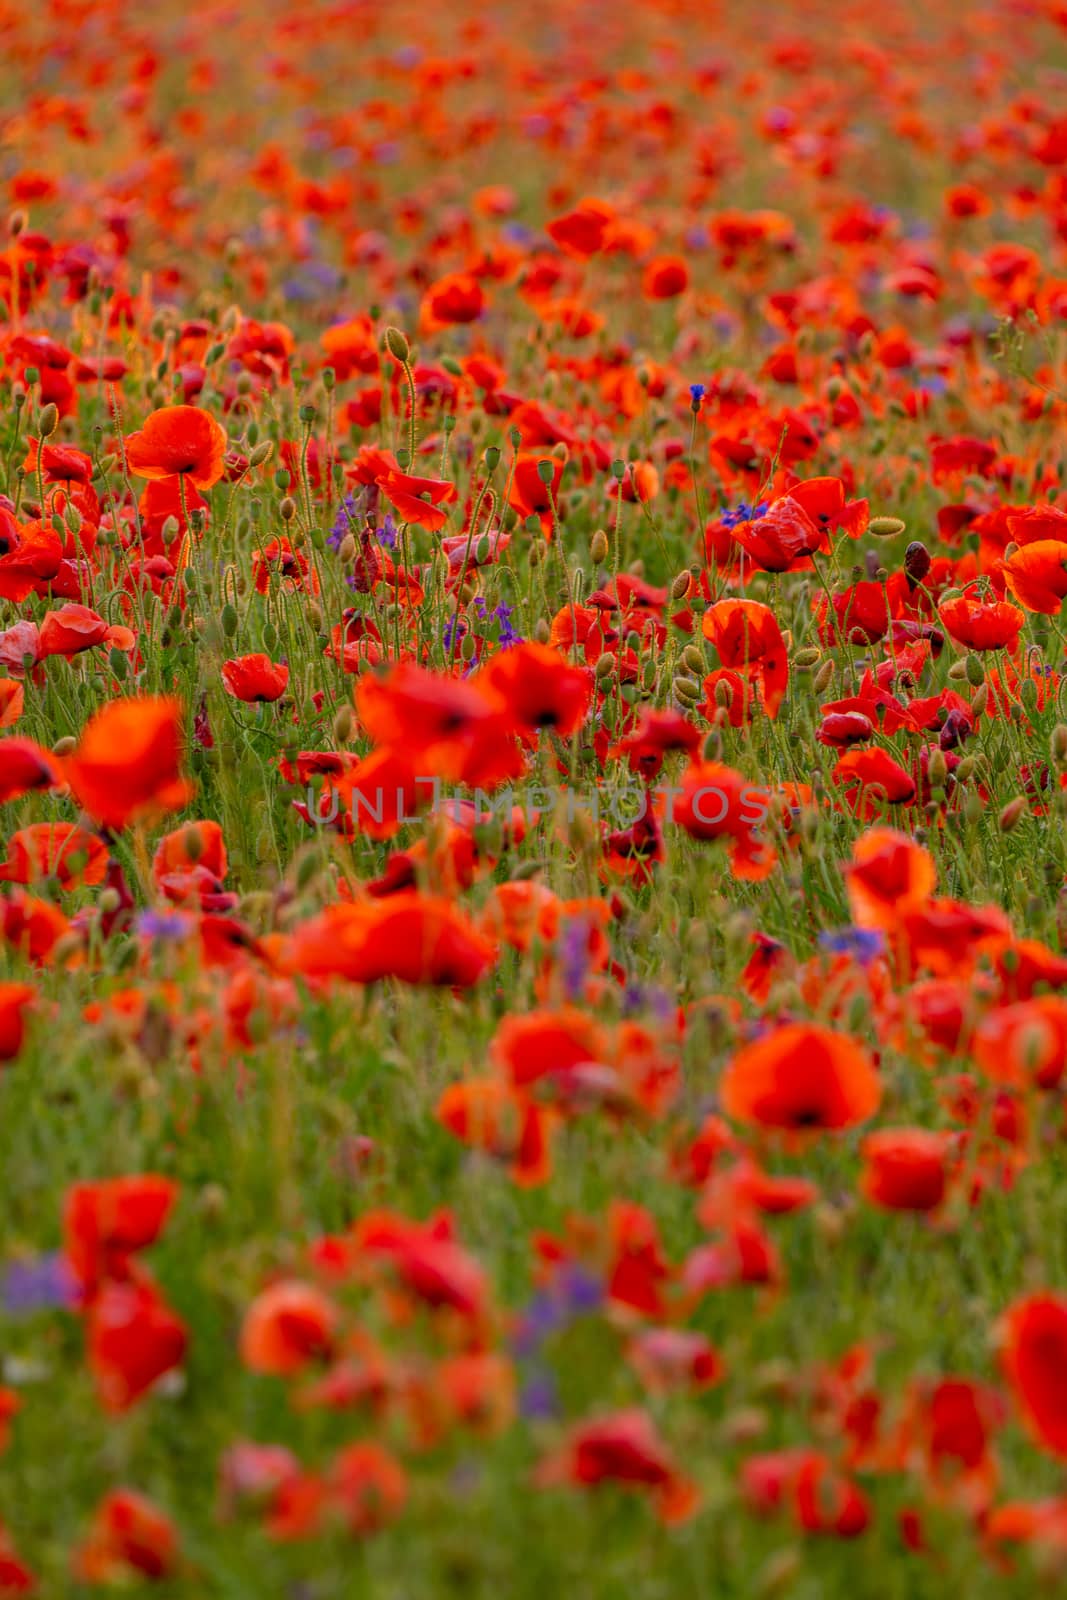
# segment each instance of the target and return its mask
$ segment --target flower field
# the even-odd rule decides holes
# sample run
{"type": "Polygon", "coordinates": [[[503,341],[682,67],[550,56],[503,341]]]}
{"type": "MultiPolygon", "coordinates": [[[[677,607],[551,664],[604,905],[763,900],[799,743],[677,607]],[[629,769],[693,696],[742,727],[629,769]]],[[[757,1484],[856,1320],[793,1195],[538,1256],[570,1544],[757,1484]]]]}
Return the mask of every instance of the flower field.
{"type": "Polygon", "coordinates": [[[721,0],[425,5],[336,0],[129,7],[112,0],[0,4],[0,1596],[148,1592],[181,1600],[537,1600],[546,1593],[602,1600],[928,1600],[1060,1594],[1067,1566],[1067,9],[1059,0],[740,6],[721,0]]]}

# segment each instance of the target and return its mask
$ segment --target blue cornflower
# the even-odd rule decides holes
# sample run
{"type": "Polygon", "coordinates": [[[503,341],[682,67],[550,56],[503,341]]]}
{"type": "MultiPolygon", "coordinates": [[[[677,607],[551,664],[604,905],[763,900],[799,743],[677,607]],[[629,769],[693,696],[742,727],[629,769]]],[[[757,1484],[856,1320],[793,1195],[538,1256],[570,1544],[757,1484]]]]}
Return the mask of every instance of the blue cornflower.
{"type": "Polygon", "coordinates": [[[9,1315],[27,1314],[38,1310],[73,1306],[77,1299],[77,1283],[66,1259],[62,1254],[55,1252],[9,1263],[0,1278],[0,1304],[9,1315]]]}
{"type": "Polygon", "coordinates": [[[860,965],[866,967],[886,950],[884,937],[879,930],[848,926],[840,929],[823,931],[819,936],[819,945],[832,953],[849,955],[860,965]]]}
{"type": "Polygon", "coordinates": [[[180,940],[187,936],[191,926],[191,920],[185,913],[149,910],[145,910],[138,915],[135,921],[136,932],[143,937],[160,940],[180,940]]]}
{"type": "Polygon", "coordinates": [[[725,527],[732,528],[742,522],[756,521],[766,513],[769,503],[764,500],[754,505],[742,501],[736,508],[726,510],[721,515],[721,521],[725,527]]]}
{"type": "Polygon", "coordinates": [[[691,407],[694,412],[698,412],[706,392],[705,384],[697,383],[689,385],[689,390],[691,397],[691,407]]]}

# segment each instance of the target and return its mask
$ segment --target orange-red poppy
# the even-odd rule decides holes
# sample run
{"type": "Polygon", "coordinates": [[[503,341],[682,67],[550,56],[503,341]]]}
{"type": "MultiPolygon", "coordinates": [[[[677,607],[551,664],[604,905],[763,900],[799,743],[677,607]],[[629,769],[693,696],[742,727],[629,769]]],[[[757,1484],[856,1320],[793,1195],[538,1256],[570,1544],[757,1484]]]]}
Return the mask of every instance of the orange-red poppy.
{"type": "Polygon", "coordinates": [[[868,1120],[878,1108],[883,1088],[871,1059],[857,1042],[847,1035],[816,1024],[792,1023],[772,1029],[731,1057],[720,1082],[720,1098],[727,1113],[738,1120],[764,1127],[792,1131],[840,1131],[868,1120]]]}

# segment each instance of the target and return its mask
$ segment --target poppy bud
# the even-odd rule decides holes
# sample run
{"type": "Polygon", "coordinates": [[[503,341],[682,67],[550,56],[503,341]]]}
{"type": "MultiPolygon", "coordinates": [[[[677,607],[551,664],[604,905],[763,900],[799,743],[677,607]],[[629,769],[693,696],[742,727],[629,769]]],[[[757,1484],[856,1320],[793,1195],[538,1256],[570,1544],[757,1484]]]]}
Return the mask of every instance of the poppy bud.
{"type": "Polygon", "coordinates": [[[713,730],[706,736],[702,750],[702,759],[706,762],[715,762],[721,759],[723,748],[721,735],[717,730],[713,730]]]}
{"type": "Polygon", "coordinates": [[[316,629],[321,629],[323,620],[323,615],[321,607],[316,600],[309,598],[306,607],[308,618],[312,626],[316,629]]]}
{"type": "Polygon", "coordinates": [[[720,680],[715,685],[714,694],[715,704],[727,710],[732,706],[734,696],[732,687],[726,680],[720,680]]]}
{"type": "Polygon", "coordinates": [[[21,208],[10,213],[8,224],[8,231],[11,238],[17,238],[23,231],[28,220],[27,213],[21,208]]]}
{"type": "Polygon", "coordinates": [[[263,440],[252,449],[249,456],[249,464],[252,469],[265,465],[272,458],[274,446],[272,440],[263,440]]]}
{"type": "Polygon", "coordinates": [[[544,618],[538,618],[533,630],[536,641],[542,644],[549,644],[551,637],[551,630],[549,625],[544,618]]]}
{"type": "Polygon", "coordinates": [[[48,403],[41,411],[38,424],[40,436],[44,438],[49,438],[54,434],[58,425],[58,409],[55,403],[48,403]]]}
{"type": "Polygon", "coordinates": [[[601,564],[606,560],[609,553],[609,541],[606,533],[603,529],[599,529],[593,534],[590,544],[590,555],[594,563],[601,564]]]}
{"type": "Polygon", "coordinates": [[[657,666],[654,660],[650,659],[645,663],[642,673],[642,685],[645,690],[651,692],[655,687],[657,680],[657,666]]]}
{"type": "Polygon", "coordinates": [[[1067,763],[1067,725],[1060,723],[1054,727],[1050,741],[1050,748],[1053,761],[1060,767],[1067,763]]]}
{"type": "Polygon", "coordinates": [[[279,513],[282,521],[288,524],[295,518],[296,512],[296,505],[294,500],[290,496],[286,495],[281,501],[279,505],[279,513]]]}
{"type": "Polygon", "coordinates": [[[813,681],[813,689],[816,694],[821,694],[828,688],[833,679],[835,671],[835,663],[831,658],[827,658],[817,672],[813,681]]]}
{"type": "Polygon", "coordinates": [[[228,601],[223,607],[220,616],[221,624],[224,635],[228,638],[233,638],[238,630],[239,620],[236,608],[228,601]]]}
{"type": "Polygon", "coordinates": [[[333,733],[336,740],[340,743],[344,743],[351,737],[354,719],[351,707],[346,704],[339,707],[333,722],[333,733]]]}
{"type": "Polygon", "coordinates": [[[52,752],[58,756],[63,757],[67,756],[76,748],[77,740],[71,736],[64,736],[55,742],[52,748],[52,752]]]}
{"type": "Polygon", "coordinates": [[[980,688],[985,682],[985,671],[978,655],[972,652],[968,654],[965,664],[965,672],[968,683],[975,688],[980,688]]]}
{"type": "Polygon", "coordinates": [[[1027,808],[1027,799],[1023,796],[1018,796],[1006,805],[1000,813],[998,820],[999,829],[1003,833],[1008,833],[1016,826],[1027,808]]]}
{"type": "Polygon", "coordinates": [[[410,347],[408,339],[402,331],[394,326],[390,326],[384,332],[384,342],[388,352],[399,362],[406,365],[410,360],[410,347]]]}
{"type": "Polygon", "coordinates": [[[344,563],[348,563],[352,561],[356,555],[357,547],[355,539],[350,532],[341,542],[338,548],[339,559],[344,563]]]}
{"type": "Polygon", "coordinates": [[[127,656],[118,648],[114,647],[109,652],[109,664],[114,675],[120,682],[124,682],[127,676],[129,664],[127,656]]]}
{"type": "Polygon", "coordinates": [[[671,587],[671,599],[678,601],[684,600],[688,595],[692,586],[692,575],[687,569],[676,576],[671,587]]]}
{"type": "Polygon", "coordinates": [[[610,654],[604,654],[598,658],[594,671],[594,676],[598,683],[602,683],[612,676],[616,669],[616,662],[614,656],[610,654]]]}
{"type": "Polygon", "coordinates": [[[944,789],[948,775],[948,767],[946,758],[943,752],[939,748],[932,751],[928,763],[928,776],[930,784],[933,789],[944,789]]]}
{"type": "Polygon", "coordinates": [[[977,765],[976,758],[972,756],[967,756],[960,761],[954,771],[954,776],[957,783],[965,783],[973,776],[977,765]]]}
{"type": "Polygon", "coordinates": [[[884,515],[872,518],[869,522],[867,532],[877,538],[890,538],[899,536],[905,530],[906,524],[899,517],[884,515]]]}
{"type": "Polygon", "coordinates": [[[700,697],[700,685],[696,680],[684,674],[680,674],[673,680],[673,689],[676,696],[683,701],[694,705],[700,697]]]}
{"type": "Polygon", "coordinates": [[[953,662],[948,671],[948,677],[952,680],[958,682],[966,679],[967,671],[966,661],[962,658],[953,662]]]}
{"type": "Polygon", "coordinates": [[[105,915],[110,915],[119,909],[121,902],[121,897],[116,889],[109,887],[102,890],[97,900],[97,905],[100,912],[105,915]]]}
{"type": "Polygon", "coordinates": [[[793,659],[793,666],[800,670],[808,670],[817,664],[821,658],[822,652],[818,646],[810,646],[799,650],[793,659]]]}
{"type": "Polygon", "coordinates": [[[983,684],[976,692],[972,700],[972,711],[975,719],[981,716],[985,711],[988,698],[988,685],[983,684]]]}

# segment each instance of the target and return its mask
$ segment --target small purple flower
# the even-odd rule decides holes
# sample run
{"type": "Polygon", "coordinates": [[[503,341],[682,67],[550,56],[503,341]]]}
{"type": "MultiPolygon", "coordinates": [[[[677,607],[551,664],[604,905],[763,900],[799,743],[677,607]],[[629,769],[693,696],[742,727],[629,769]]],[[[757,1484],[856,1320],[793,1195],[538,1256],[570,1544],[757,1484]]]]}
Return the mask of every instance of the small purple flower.
{"type": "Polygon", "coordinates": [[[396,549],[398,539],[398,529],[391,515],[387,512],[382,525],[374,530],[374,535],[380,545],[390,550],[396,549]]]}
{"type": "Polygon", "coordinates": [[[847,926],[840,929],[823,931],[819,936],[819,945],[832,953],[849,955],[860,965],[865,967],[883,953],[885,948],[884,936],[879,930],[847,926]]]}
{"type": "Polygon", "coordinates": [[[30,1314],[38,1309],[71,1308],[77,1302],[77,1283],[64,1256],[57,1252],[8,1263],[0,1279],[0,1304],[8,1315],[30,1314]]]}
{"type": "Polygon", "coordinates": [[[560,936],[559,945],[560,964],[565,993],[569,1000],[575,1000],[580,996],[587,975],[589,962],[589,925],[585,917],[575,917],[566,921],[560,936]]]}
{"type": "Polygon", "coordinates": [[[135,920],[134,926],[137,933],[142,937],[163,941],[179,941],[187,936],[192,925],[190,917],[180,912],[157,911],[149,909],[140,913],[135,920]]]}
{"type": "Polygon", "coordinates": [[[523,1386],[520,1393],[519,1406],[520,1413],[525,1419],[532,1420],[549,1419],[559,1414],[559,1400],[555,1380],[548,1371],[537,1371],[523,1386]]]}

